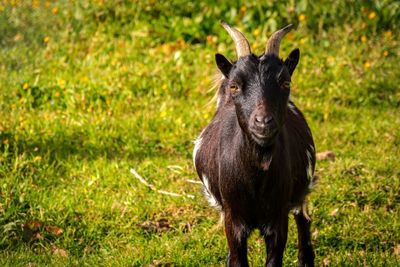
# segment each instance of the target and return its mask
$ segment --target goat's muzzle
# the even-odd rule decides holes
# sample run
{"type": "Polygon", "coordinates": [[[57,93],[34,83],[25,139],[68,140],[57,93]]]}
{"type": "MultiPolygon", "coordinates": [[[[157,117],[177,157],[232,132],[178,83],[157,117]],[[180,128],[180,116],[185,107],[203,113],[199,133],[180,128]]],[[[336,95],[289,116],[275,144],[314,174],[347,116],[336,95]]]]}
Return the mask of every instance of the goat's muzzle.
{"type": "Polygon", "coordinates": [[[278,127],[276,122],[273,117],[262,112],[256,112],[251,118],[249,130],[250,130],[251,137],[258,145],[263,146],[267,146],[272,144],[278,132],[278,127]]]}

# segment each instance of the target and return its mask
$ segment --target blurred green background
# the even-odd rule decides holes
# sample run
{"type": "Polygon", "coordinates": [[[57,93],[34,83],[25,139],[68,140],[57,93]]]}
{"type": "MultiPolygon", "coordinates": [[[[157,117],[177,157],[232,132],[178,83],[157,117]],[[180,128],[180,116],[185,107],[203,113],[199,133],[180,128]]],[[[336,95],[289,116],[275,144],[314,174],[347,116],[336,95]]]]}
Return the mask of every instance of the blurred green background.
{"type": "MultiPolygon", "coordinates": [[[[220,52],[234,61],[235,53],[232,41],[219,23],[222,18],[245,33],[255,54],[262,54],[269,34],[291,22],[296,29],[284,38],[281,49],[283,58],[297,46],[301,51],[301,59],[293,78],[292,98],[305,115],[312,129],[318,152],[330,150],[336,155],[335,161],[318,161],[316,171],[321,181],[310,197],[310,210],[313,220],[312,237],[316,252],[316,266],[398,266],[400,259],[400,162],[400,96],[399,45],[400,1],[268,1],[224,2],[199,1],[192,3],[184,1],[16,1],[0,0],[0,169],[0,266],[224,266],[227,250],[225,236],[217,212],[209,208],[201,193],[200,185],[187,182],[197,179],[192,163],[193,141],[210,120],[215,109],[213,82],[219,78],[213,55],[220,52]],[[192,194],[194,198],[162,195],[144,185],[128,171],[132,167],[156,188],[183,194],[192,194]]],[[[256,232],[249,242],[249,260],[253,266],[262,266],[266,255],[262,238],[256,232]]],[[[292,218],[284,262],[285,266],[297,266],[296,232],[292,218]]]]}

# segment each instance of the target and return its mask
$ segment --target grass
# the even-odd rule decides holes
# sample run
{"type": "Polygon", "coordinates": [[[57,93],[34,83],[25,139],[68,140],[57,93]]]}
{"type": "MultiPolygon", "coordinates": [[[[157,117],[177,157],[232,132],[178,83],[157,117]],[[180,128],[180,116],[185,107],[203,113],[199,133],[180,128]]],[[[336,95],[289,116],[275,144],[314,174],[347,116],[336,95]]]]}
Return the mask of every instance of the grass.
{"type": "MultiPolygon", "coordinates": [[[[389,1],[373,5],[360,1],[351,6],[301,3],[291,9],[290,4],[245,4],[232,7],[204,2],[184,7],[180,1],[152,6],[151,1],[138,3],[121,1],[115,4],[99,1],[4,1],[0,5],[0,101],[0,235],[0,266],[220,266],[225,264],[227,245],[217,212],[208,207],[198,185],[185,182],[196,177],[191,158],[192,142],[209,121],[214,111],[212,82],[217,70],[213,58],[217,51],[234,60],[234,46],[217,22],[221,17],[244,30],[256,53],[260,54],[271,31],[288,21],[297,23],[297,29],[284,40],[281,54],[286,55],[297,46],[302,52],[300,63],[294,75],[292,96],[309,121],[318,151],[333,150],[337,160],[317,162],[320,183],[310,197],[317,266],[398,266],[400,259],[400,165],[398,159],[400,152],[400,90],[398,22],[399,5],[389,1]],[[195,195],[194,199],[165,196],[148,189],[128,171],[132,167],[159,189],[195,195]],[[337,11],[334,18],[328,16],[330,7],[337,11]],[[346,12],[353,14],[351,22],[345,17],[346,12]]],[[[250,239],[249,256],[253,266],[261,266],[265,257],[264,244],[256,232],[250,239]]],[[[296,266],[297,245],[294,223],[291,218],[289,238],[284,259],[285,266],[296,266]]]]}

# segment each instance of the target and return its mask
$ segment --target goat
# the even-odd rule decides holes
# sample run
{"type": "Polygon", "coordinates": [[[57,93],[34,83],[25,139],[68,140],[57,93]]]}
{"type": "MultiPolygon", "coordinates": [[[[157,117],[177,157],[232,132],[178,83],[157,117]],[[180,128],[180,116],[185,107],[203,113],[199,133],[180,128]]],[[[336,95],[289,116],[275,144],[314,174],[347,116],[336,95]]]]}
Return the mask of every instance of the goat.
{"type": "Polygon", "coordinates": [[[314,144],[311,132],[303,115],[290,98],[290,89],[291,77],[299,61],[300,53],[298,48],[294,49],[284,61],[279,58],[280,40],[291,30],[292,24],[274,33],[267,42],[265,53],[258,57],[251,52],[249,43],[242,33],[221,20],[222,25],[234,41],[238,60],[232,63],[221,54],[215,54],[216,64],[223,76],[217,94],[217,110],[209,125],[204,129],[195,142],[193,158],[197,173],[203,184],[204,193],[210,204],[220,210],[224,221],[229,251],[227,261],[227,266],[248,266],[247,253],[247,239],[252,230],[259,229],[266,243],[267,253],[266,266],[281,266],[287,239],[289,211],[293,212],[298,231],[298,266],[314,266],[314,255],[310,235],[310,219],[307,213],[306,197],[314,184],[315,154],[314,144]]]}

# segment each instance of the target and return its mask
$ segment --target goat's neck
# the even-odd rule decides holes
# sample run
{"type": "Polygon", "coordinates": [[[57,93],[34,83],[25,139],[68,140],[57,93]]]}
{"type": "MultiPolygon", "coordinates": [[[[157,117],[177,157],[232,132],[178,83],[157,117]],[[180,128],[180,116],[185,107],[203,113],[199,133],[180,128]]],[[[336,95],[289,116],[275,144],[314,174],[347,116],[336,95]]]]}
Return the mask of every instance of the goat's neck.
{"type": "Polygon", "coordinates": [[[273,154],[274,156],[277,144],[272,145],[267,147],[262,147],[257,144],[245,133],[242,131],[237,135],[239,147],[239,156],[241,162],[248,162],[251,167],[255,167],[260,169],[264,171],[268,170],[273,159],[273,154]]]}

